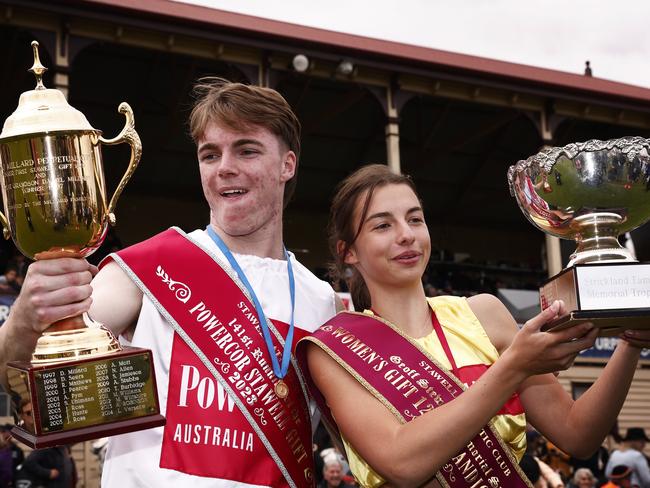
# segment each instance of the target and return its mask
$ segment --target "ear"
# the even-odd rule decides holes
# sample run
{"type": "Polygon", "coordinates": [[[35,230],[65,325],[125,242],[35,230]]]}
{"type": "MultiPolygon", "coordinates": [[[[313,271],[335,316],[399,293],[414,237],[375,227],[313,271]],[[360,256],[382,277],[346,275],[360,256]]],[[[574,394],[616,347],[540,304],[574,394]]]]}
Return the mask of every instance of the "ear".
{"type": "MultiPolygon", "coordinates": [[[[354,247],[355,246],[350,246],[343,257],[343,260],[345,264],[353,265],[358,263],[358,261],[354,247]]],[[[344,240],[339,240],[336,246],[337,254],[340,256],[344,252],[345,246],[344,240]]]]}
{"type": "Polygon", "coordinates": [[[287,151],[283,158],[281,173],[281,181],[286,182],[290,180],[295,174],[296,170],[297,161],[295,153],[292,151],[287,151]]]}

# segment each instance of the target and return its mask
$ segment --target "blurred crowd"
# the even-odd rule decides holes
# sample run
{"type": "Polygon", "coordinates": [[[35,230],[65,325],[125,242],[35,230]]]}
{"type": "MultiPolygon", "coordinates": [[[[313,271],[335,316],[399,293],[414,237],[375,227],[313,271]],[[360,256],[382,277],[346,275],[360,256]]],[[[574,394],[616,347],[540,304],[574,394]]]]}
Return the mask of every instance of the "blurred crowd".
{"type": "MultiPolygon", "coordinates": [[[[519,465],[535,488],[650,488],[650,469],[649,460],[643,451],[649,440],[643,428],[635,427],[627,430],[625,437],[614,433],[610,436],[618,447],[610,452],[603,446],[588,459],[576,459],[564,453],[533,429],[527,432],[527,450],[519,465]]],[[[351,474],[344,456],[338,448],[333,447],[325,430],[319,427],[314,440],[314,459],[316,467],[317,487],[328,488],[358,486],[351,474]]]]}

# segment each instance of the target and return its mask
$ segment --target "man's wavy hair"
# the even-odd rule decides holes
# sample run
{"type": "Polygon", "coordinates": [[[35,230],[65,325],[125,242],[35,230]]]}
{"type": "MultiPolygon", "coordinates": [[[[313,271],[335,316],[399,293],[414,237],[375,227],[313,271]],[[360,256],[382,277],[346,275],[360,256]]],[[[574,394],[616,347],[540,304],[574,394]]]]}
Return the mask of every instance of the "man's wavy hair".
{"type": "Polygon", "coordinates": [[[284,145],[296,154],[296,168],[294,176],[285,184],[283,204],[286,208],[295,190],[300,152],[301,124],[285,99],[273,89],[233,82],[217,77],[204,77],[197,80],[192,93],[194,100],[193,108],[189,117],[190,135],[196,144],[210,122],[214,122],[236,131],[244,131],[250,126],[263,127],[279,138],[284,145]]]}

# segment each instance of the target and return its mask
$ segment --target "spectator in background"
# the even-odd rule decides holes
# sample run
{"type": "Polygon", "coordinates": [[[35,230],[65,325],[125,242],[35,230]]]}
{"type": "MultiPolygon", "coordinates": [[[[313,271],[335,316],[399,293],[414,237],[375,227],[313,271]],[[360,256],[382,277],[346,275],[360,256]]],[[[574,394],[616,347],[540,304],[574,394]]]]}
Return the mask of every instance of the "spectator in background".
{"type": "Polygon", "coordinates": [[[8,488],[12,486],[13,480],[13,465],[11,448],[8,441],[6,441],[4,435],[0,435],[0,488],[8,488]]]}
{"type": "Polygon", "coordinates": [[[604,485],[600,488],[631,488],[638,487],[638,485],[633,485],[631,482],[631,478],[632,472],[631,468],[625,465],[616,465],[608,476],[609,481],[604,485]]]}
{"type": "Polygon", "coordinates": [[[23,463],[25,458],[23,450],[13,442],[10,432],[13,426],[11,424],[7,424],[0,427],[0,436],[4,441],[8,443],[11,451],[12,457],[12,477],[14,480],[19,466],[23,463]]]}
{"type": "Polygon", "coordinates": [[[34,425],[32,403],[28,398],[22,398],[20,402],[18,410],[20,418],[19,425],[26,430],[33,433],[34,431],[34,425]]]}
{"type": "Polygon", "coordinates": [[[327,460],[323,469],[323,480],[319,486],[322,488],[351,488],[351,485],[344,483],[343,478],[345,474],[342,464],[337,459],[332,457],[327,460]]]}
{"type": "Polygon", "coordinates": [[[606,467],[605,474],[610,479],[615,467],[622,465],[629,467],[631,471],[631,485],[641,488],[650,488],[650,470],[647,460],[642,452],[646,444],[649,440],[643,428],[637,427],[633,427],[628,429],[620,447],[612,452],[606,467]]]}
{"type": "Polygon", "coordinates": [[[0,276],[0,293],[17,295],[19,293],[21,288],[21,280],[19,276],[16,268],[8,266],[4,274],[0,276]]]}
{"type": "Polygon", "coordinates": [[[22,253],[16,252],[9,262],[7,267],[11,267],[16,269],[19,279],[21,284],[27,272],[30,262],[22,253]]]}
{"type": "Polygon", "coordinates": [[[609,451],[603,446],[601,446],[589,459],[581,459],[572,457],[570,463],[574,471],[574,473],[581,468],[585,468],[589,469],[597,480],[604,479],[605,477],[604,473],[609,457],[609,451]]]}
{"type": "Polygon", "coordinates": [[[560,474],[564,480],[568,480],[571,476],[572,469],[569,463],[571,456],[570,456],[559,449],[551,442],[547,441],[547,453],[544,460],[552,469],[560,474]]]}
{"type": "Polygon", "coordinates": [[[573,488],[595,488],[596,484],[596,479],[593,473],[587,468],[580,468],[575,471],[572,479],[571,486],[573,488]]]}
{"type": "Polygon", "coordinates": [[[541,475],[539,465],[535,457],[527,452],[522,457],[519,463],[520,467],[533,486],[536,487],[541,475]]]}
{"type": "Polygon", "coordinates": [[[349,465],[346,460],[344,456],[338,448],[334,446],[329,448],[323,449],[320,454],[323,460],[324,465],[327,466],[328,463],[336,461],[341,465],[342,469],[344,475],[348,473],[350,469],[349,465]]]}
{"type": "Polygon", "coordinates": [[[535,458],[539,466],[540,470],[540,477],[539,482],[535,484],[535,488],[564,488],[565,486],[564,482],[560,474],[551,468],[549,465],[537,458],[535,458]]]}
{"type": "Polygon", "coordinates": [[[23,471],[29,474],[32,480],[39,480],[36,482],[46,488],[72,488],[76,486],[77,477],[75,464],[68,446],[58,446],[50,448],[33,450],[27,457],[23,465],[23,471]]]}

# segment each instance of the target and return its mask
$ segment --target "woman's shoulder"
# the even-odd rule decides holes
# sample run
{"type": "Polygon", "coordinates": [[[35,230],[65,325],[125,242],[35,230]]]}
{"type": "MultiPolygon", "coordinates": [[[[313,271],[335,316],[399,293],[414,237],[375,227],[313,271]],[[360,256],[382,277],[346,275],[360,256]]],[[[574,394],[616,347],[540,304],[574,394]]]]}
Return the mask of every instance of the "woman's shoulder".
{"type": "Polygon", "coordinates": [[[496,297],[490,294],[481,294],[467,298],[467,302],[472,311],[478,319],[493,344],[500,353],[511,343],[513,335],[517,332],[517,324],[508,310],[502,302],[496,297]]]}
{"type": "Polygon", "coordinates": [[[483,323],[483,317],[498,314],[504,314],[509,317],[509,312],[500,300],[493,295],[489,294],[481,294],[468,297],[446,295],[429,298],[428,299],[432,307],[437,310],[442,309],[451,309],[460,312],[468,312],[474,315],[483,323]]]}

